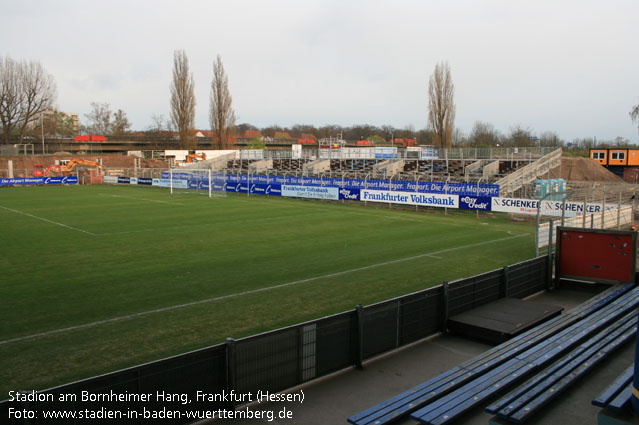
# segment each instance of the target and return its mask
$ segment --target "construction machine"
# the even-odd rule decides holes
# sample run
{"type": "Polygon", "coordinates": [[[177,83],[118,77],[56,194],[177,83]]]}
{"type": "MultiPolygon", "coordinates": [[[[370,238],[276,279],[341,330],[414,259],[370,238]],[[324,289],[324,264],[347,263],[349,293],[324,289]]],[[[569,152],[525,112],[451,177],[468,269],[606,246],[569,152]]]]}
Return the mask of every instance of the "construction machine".
{"type": "Polygon", "coordinates": [[[62,166],[58,165],[54,165],[50,166],[45,169],[43,164],[35,164],[34,169],[33,175],[36,177],[43,177],[48,176],[51,169],[57,168],[57,173],[61,175],[61,170],[62,166]]]}
{"type": "Polygon", "coordinates": [[[189,153],[186,157],[186,162],[189,163],[197,162],[206,160],[206,155],[203,151],[201,154],[191,153],[189,153]]]}
{"type": "Polygon", "coordinates": [[[94,161],[81,159],[73,159],[63,165],[52,165],[44,169],[44,166],[41,164],[35,164],[34,176],[39,177],[46,177],[52,175],[66,176],[71,174],[72,171],[79,165],[84,165],[97,168],[102,170],[102,165],[99,163],[94,161]]]}

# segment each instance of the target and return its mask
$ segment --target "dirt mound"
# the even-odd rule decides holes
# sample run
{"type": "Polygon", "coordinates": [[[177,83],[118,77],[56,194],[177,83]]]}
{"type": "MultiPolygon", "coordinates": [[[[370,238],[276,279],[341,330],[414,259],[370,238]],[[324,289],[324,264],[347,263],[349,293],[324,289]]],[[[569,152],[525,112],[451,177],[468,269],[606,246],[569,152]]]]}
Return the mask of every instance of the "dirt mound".
{"type": "Polygon", "coordinates": [[[615,182],[624,183],[623,179],[612,173],[603,166],[593,159],[580,157],[563,157],[561,161],[561,177],[567,181],[586,181],[609,182],[615,182]]]}

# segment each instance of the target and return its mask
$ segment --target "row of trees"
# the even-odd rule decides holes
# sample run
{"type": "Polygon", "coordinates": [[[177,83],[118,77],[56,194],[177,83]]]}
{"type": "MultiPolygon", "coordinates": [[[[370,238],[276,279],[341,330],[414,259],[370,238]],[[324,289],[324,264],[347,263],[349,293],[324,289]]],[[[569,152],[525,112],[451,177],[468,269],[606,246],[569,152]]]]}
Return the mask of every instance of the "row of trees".
{"type": "MultiPolygon", "coordinates": [[[[375,141],[386,140],[380,133],[390,133],[391,141],[396,137],[418,139],[423,144],[432,144],[447,147],[453,144],[455,111],[454,96],[454,88],[449,65],[443,62],[436,65],[434,72],[429,81],[429,121],[431,129],[416,132],[411,128],[400,130],[387,126],[382,127],[381,131],[376,127],[367,125],[344,128],[336,126],[326,126],[319,129],[306,125],[295,126],[290,130],[274,126],[261,131],[268,137],[276,137],[277,133],[288,132],[291,136],[300,138],[307,134],[312,134],[320,138],[333,136],[340,132],[345,139],[365,139],[375,141]]],[[[174,51],[173,70],[173,78],[170,86],[171,96],[171,125],[178,132],[182,147],[189,147],[192,143],[196,101],[194,91],[194,78],[189,69],[188,59],[184,50],[174,51]]],[[[247,123],[236,127],[236,116],[232,106],[232,99],[228,86],[228,80],[219,54],[213,66],[213,77],[209,102],[209,119],[214,141],[223,149],[230,147],[230,140],[236,131],[241,135],[247,130],[258,130],[247,123]]],[[[159,132],[162,121],[154,116],[155,126],[159,132]]]]}
{"type": "MultiPolygon", "coordinates": [[[[478,121],[474,124],[470,134],[465,134],[454,126],[455,113],[454,90],[450,67],[446,62],[437,63],[428,83],[428,129],[416,130],[411,126],[400,129],[389,126],[358,125],[349,127],[330,125],[319,127],[308,125],[296,125],[289,127],[272,126],[259,129],[247,123],[237,125],[226,73],[221,58],[218,54],[214,63],[209,102],[209,122],[217,147],[224,149],[230,147],[232,138],[244,134],[246,130],[260,130],[265,137],[277,137],[277,133],[288,133],[294,138],[301,138],[311,134],[318,138],[325,138],[339,134],[347,140],[391,141],[398,138],[416,139],[418,144],[433,145],[444,147],[457,146],[479,147],[488,146],[562,146],[567,144],[553,132],[542,132],[538,138],[531,129],[518,125],[510,128],[509,133],[503,134],[490,123],[478,121]]],[[[53,107],[57,95],[55,82],[38,61],[17,61],[7,57],[0,59],[0,117],[4,143],[8,143],[10,135],[18,135],[21,143],[30,130],[34,135],[39,129],[41,133],[69,136],[74,132],[73,123],[68,115],[56,111],[53,107]]],[[[177,131],[183,148],[193,147],[196,99],[194,88],[194,80],[185,50],[174,51],[172,80],[170,86],[170,119],[165,119],[163,115],[152,115],[152,125],[148,130],[157,134],[170,129],[177,131]]],[[[91,102],[91,113],[85,115],[88,124],[80,126],[80,132],[111,136],[123,136],[130,130],[131,124],[122,108],[113,113],[108,103],[91,102]]],[[[594,139],[584,139],[573,141],[574,145],[586,148],[599,145],[622,146],[630,142],[619,137],[611,141],[598,141],[594,139]]],[[[629,113],[633,122],[639,123],[639,105],[635,105],[629,113]]]]}
{"type": "MultiPolygon", "coordinates": [[[[382,126],[366,125],[344,126],[328,125],[317,127],[310,125],[295,125],[290,127],[274,126],[259,128],[248,123],[241,123],[236,126],[237,135],[242,135],[248,130],[259,131],[264,137],[277,138],[277,133],[287,133],[293,138],[300,138],[312,133],[317,139],[340,135],[346,140],[361,140],[378,141],[389,143],[393,140],[402,138],[415,139],[419,145],[439,145],[438,137],[434,130],[416,130],[411,125],[400,129],[389,125],[382,126]]],[[[493,124],[479,121],[474,124],[471,133],[465,134],[458,129],[447,131],[443,137],[450,140],[445,146],[466,147],[519,146],[561,146],[566,143],[558,137],[556,133],[548,131],[543,133],[535,140],[534,131],[528,128],[518,125],[511,127],[507,133],[503,133],[496,129],[493,124]]]]}
{"type": "MultiPolygon", "coordinates": [[[[178,132],[182,148],[190,148],[194,141],[193,136],[196,101],[194,91],[194,80],[193,75],[190,71],[187,57],[184,50],[174,51],[173,72],[173,78],[170,86],[171,98],[171,122],[174,129],[178,132]]],[[[228,149],[231,145],[230,140],[234,134],[236,118],[228,85],[228,78],[225,72],[220,55],[218,55],[213,65],[213,76],[209,101],[209,116],[210,126],[219,149],[228,149]]]]}

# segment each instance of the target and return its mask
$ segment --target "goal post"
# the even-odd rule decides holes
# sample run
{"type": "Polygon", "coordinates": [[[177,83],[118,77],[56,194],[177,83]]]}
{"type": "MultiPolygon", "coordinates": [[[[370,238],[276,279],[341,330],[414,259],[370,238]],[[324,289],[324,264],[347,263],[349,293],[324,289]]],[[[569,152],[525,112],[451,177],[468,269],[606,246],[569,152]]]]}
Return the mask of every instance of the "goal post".
{"type": "Polygon", "coordinates": [[[171,168],[169,171],[169,186],[171,194],[199,194],[206,195],[211,198],[216,197],[226,197],[226,175],[225,171],[208,169],[191,169],[171,168]]]}

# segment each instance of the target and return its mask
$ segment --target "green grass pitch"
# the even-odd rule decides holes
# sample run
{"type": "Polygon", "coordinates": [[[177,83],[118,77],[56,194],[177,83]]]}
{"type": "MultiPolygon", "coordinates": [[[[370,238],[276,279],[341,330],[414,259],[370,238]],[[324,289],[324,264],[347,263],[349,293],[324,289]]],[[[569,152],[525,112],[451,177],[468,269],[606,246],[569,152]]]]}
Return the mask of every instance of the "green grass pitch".
{"type": "Polygon", "coordinates": [[[406,210],[389,210],[386,205],[370,206],[231,194],[226,199],[192,195],[169,195],[168,189],[119,186],[13,187],[0,189],[0,400],[7,399],[9,390],[41,389],[222,342],[227,337],[237,338],[351,309],[357,304],[369,304],[462,277],[466,277],[530,258],[534,252],[533,226],[509,223],[506,217],[469,214],[418,213],[406,210]]]}

